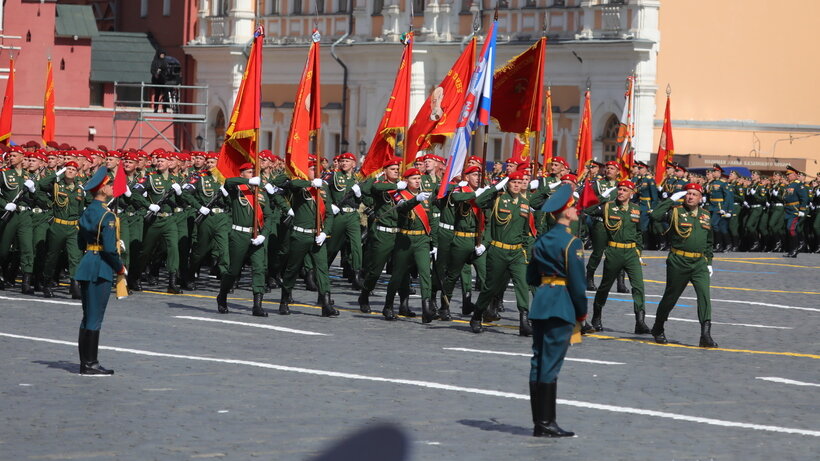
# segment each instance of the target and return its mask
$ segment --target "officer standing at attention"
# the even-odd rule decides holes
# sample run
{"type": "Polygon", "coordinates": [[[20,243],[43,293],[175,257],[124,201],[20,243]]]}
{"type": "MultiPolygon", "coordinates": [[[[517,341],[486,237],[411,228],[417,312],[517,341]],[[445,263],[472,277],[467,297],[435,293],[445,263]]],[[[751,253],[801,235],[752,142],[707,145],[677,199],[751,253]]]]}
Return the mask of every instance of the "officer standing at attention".
{"type": "Polygon", "coordinates": [[[728,177],[724,170],[718,164],[714,164],[712,173],[713,179],[707,192],[711,209],[711,224],[716,242],[715,252],[722,252],[728,249],[730,245],[729,228],[729,219],[731,219],[734,202],[733,195],[728,183],[723,179],[728,177]]]}
{"type": "Polygon", "coordinates": [[[105,206],[113,195],[113,189],[110,183],[107,168],[101,167],[82,188],[89,194],[93,195],[94,199],[88,206],[80,218],[77,240],[81,250],[86,251],[77,268],[75,279],[80,282],[83,316],[79,331],[78,346],[80,358],[80,374],[91,375],[113,375],[114,371],[102,367],[98,361],[98,350],[100,329],[108,302],[115,273],[125,275],[127,272],[117,253],[117,217],[105,206]]]}
{"type": "Polygon", "coordinates": [[[652,219],[661,220],[669,212],[671,248],[666,263],[667,269],[666,286],[657,310],[655,322],[651,331],[656,343],[667,344],[663,326],[686,286],[691,282],[695,290],[697,299],[698,316],[701,326],[700,347],[714,348],[719,346],[712,339],[710,334],[711,318],[710,279],[712,275],[712,228],[709,213],[700,206],[703,195],[703,188],[699,184],[691,183],[685,186],[685,190],[674,194],[668,199],[660,203],[652,213],[652,219]],[[682,206],[675,203],[679,198],[686,196],[682,206]]]}
{"type": "Polygon", "coordinates": [[[572,437],[575,433],[563,430],[556,423],[557,379],[570,343],[570,339],[576,322],[583,322],[587,314],[585,273],[582,242],[571,234],[570,223],[578,220],[578,211],[575,206],[572,186],[564,184],[557,189],[542,207],[542,211],[552,213],[557,223],[535,242],[532,259],[527,268],[527,282],[533,286],[539,286],[534,296],[529,315],[533,325],[533,352],[529,382],[532,414],[534,426],[533,437],[572,437]]]}
{"type": "Polygon", "coordinates": [[[800,247],[800,236],[801,224],[804,220],[809,202],[808,192],[805,184],[798,179],[799,171],[793,167],[787,166],[786,176],[789,181],[783,194],[785,227],[789,245],[789,252],[783,255],[786,257],[796,258],[800,247]]]}

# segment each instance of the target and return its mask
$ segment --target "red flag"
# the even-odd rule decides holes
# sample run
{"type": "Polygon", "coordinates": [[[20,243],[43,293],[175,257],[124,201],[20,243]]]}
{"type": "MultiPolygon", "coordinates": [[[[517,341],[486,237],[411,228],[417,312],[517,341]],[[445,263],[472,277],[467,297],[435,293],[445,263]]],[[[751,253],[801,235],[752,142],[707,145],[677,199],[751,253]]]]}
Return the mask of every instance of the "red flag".
{"type": "Polygon", "coordinates": [[[513,140],[513,146],[512,153],[511,157],[516,160],[519,164],[528,161],[526,160],[529,156],[529,139],[522,136],[516,133],[513,140]]]}
{"type": "Polygon", "coordinates": [[[452,136],[455,132],[458,121],[458,111],[462,108],[472,72],[475,66],[475,59],[476,39],[473,39],[465,49],[441,82],[432,92],[419,111],[408,129],[407,137],[409,141],[405,147],[404,160],[405,166],[411,164],[420,150],[427,149],[433,144],[443,144],[446,137],[452,136]]]}
{"type": "Polygon", "coordinates": [[[588,89],[585,93],[585,99],[583,112],[581,121],[579,125],[579,132],[576,153],[578,161],[577,174],[580,179],[586,171],[588,162],[592,159],[592,138],[591,115],[590,92],[588,89]]]}
{"type": "Polygon", "coordinates": [[[309,161],[309,155],[310,139],[315,136],[321,124],[320,71],[320,36],[318,30],[314,29],[312,40],[296,96],[291,124],[286,146],[286,157],[285,162],[288,170],[294,178],[307,179],[307,173],[309,161]]]}
{"type": "Polygon", "coordinates": [[[126,174],[124,170],[122,160],[118,164],[114,177],[112,186],[113,188],[113,197],[118,197],[122,195],[126,192],[127,186],[127,181],[126,174]]]}
{"type": "Polygon", "coordinates": [[[634,150],[632,146],[632,141],[634,134],[634,126],[632,113],[634,102],[634,76],[630,75],[627,79],[627,89],[625,95],[625,102],[621,117],[619,121],[619,128],[617,138],[618,143],[617,150],[617,156],[620,173],[620,179],[625,179],[629,177],[633,161],[634,150]]]}
{"type": "Polygon", "coordinates": [[[385,161],[391,158],[395,149],[397,135],[405,131],[408,122],[409,96],[412,58],[413,32],[406,34],[405,46],[390,98],[385,109],[384,115],[360,169],[359,175],[363,177],[371,176],[381,168],[385,161]]]}
{"type": "Polygon", "coordinates": [[[552,107],[551,92],[550,88],[547,88],[546,93],[546,120],[545,135],[543,149],[544,162],[543,164],[545,168],[550,163],[554,154],[553,151],[554,133],[552,107]]]}
{"type": "Polygon", "coordinates": [[[262,42],[264,34],[260,26],[254,34],[254,39],[243,77],[236,98],[228,127],[225,133],[226,138],[220,150],[217,165],[213,172],[214,176],[222,182],[226,178],[239,176],[239,166],[247,162],[256,163],[257,155],[258,130],[260,122],[261,94],[262,42]]]}
{"type": "Polygon", "coordinates": [[[576,206],[580,210],[582,210],[600,203],[600,201],[592,185],[592,181],[589,179],[585,179],[583,187],[581,192],[576,206]]]}
{"type": "Polygon", "coordinates": [[[53,74],[52,63],[49,58],[47,65],[46,84],[44,96],[44,108],[41,132],[42,141],[45,144],[54,140],[55,130],[55,100],[53,74]]]}
{"type": "Polygon", "coordinates": [[[493,81],[491,117],[495,118],[499,125],[500,131],[520,133],[527,131],[534,132],[540,130],[543,95],[543,81],[546,44],[546,38],[542,37],[539,41],[524,52],[509,61],[501,68],[494,73],[493,81]]]}
{"type": "Polygon", "coordinates": [[[667,162],[673,161],[674,149],[671,120],[670,105],[671,97],[667,96],[666,106],[665,110],[663,126],[661,131],[657,158],[655,168],[655,180],[660,184],[664,177],[667,162]]]}
{"type": "Polygon", "coordinates": [[[2,111],[0,111],[0,144],[9,145],[12,132],[13,101],[14,73],[14,61],[12,57],[9,66],[9,75],[4,97],[3,102],[2,111]]]}

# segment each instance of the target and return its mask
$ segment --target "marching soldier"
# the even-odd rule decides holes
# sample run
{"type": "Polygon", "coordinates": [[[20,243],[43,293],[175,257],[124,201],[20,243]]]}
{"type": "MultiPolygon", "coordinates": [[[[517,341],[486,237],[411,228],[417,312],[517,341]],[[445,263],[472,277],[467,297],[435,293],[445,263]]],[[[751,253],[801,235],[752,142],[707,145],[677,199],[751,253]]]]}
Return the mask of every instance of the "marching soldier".
{"type": "Polygon", "coordinates": [[[729,241],[727,251],[737,251],[740,244],[740,229],[742,205],[746,200],[746,191],[743,185],[743,179],[736,171],[732,171],[729,175],[728,187],[732,193],[733,201],[728,224],[728,235],[729,241]]]}
{"type": "Polygon", "coordinates": [[[666,231],[671,233],[671,249],[666,261],[667,269],[666,287],[656,313],[656,317],[651,333],[658,344],[667,344],[664,325],[687,284],[691,282],[696,292],[699,319],[701,327],[700,347],[714,348],[719,346],[713,340],[710,333],[711,319],[710,280],[713,272],[712,265],[712,227],[710,214],[700,206],[703,195],[703,188],[698,184],[690,183],[685,186],[685,190],[674,194],[668,199],[660,203],[652,213],[652,219],[659,220],[669,213],[670,228],[666,231]],[[686,198],[681,206],[674,203],[682,197],[686,198]]]}
{"type": "Polygon", "coordinates": [[[769,250],[774,252],[778,252],[782,250],[785,231],[785,209],[784,205],[785,185],[785,180],[780,172],[773,172],[771,183],[769,190],[769,202],[771,207],[769,211],[768,224],[769,234],[772,240],[769,250]]]}
{"type": "Polygon", "coordinates": [[[789,241],[789,251],[783,257],[796,258],[801,245],[800,238],[801,225],[805,217],[809,202],[808,193],[804,183],[798,180],[799,171],[793,167],[787,165],[787,170],[786,174],[788,183],[783,194],[785,227],[789,241]]]}
{"type": "Polygon", "coordinates": [[[653,177],[648,171],[648,165],[642,161],[636,161],[635,164],[638,174],[632,181],[637,186],[637,191],[635,197],[639,205],[641,214],[640,223],[640,229],[643,235],[643,240],[645,247],[654,248],[651,244],[650,235],[650,214],[658,200],[658,195],[657,186],[653,177]]]}
{"type": "MultiPolygon", "coordinates": [[[[595,272],[607,247],[607,233],[602,220],[601,216],[590,216],[593,223],[590,229],[590,236],[592,243],[592,252],[586,266],[586,272],[587,290],[591,291],[595,291],[594,276],[595,272]]],[[[618,187],[618,177],[620,173],[620,169],[616,161],[608,161],[604,168],[605,178],[594,180],[593,187],[598,198],[599,202],[605,202],[618,187]]]]}
{"type": "Polygon", "coordinates": [[[24,150],[17,146],[13,146],[7,156],[8,167],[0,171],[0,205],[5,210],[4,215],[8,216],[2,229],[0,237],[0,264],[5,268],[9,261],[9,253],[13,243],[20,251],[20,266],[23,273],[22,290],[23,294],[35,294],[32,285],[32,274],[34,267],[32,216],[30,203],[31,195],[35,193],[36,187],[24,165],[24,150]]]}
{"type": "Polygon", "coordinates": [[[120,238],[124,241],[125,250],[121,256],[126,267],[134,269],[132,263],[138,259],[140,254],[143,234],[144,214],[150,203],[144,195],[146,191],[146,182],[145,177],[141,175],[137,168],[140,162],[140,154],[133,152],[129,152],[123,156],[122,161],[126,179],[127,189],[124,195],[117,198],[120,223],[120,238]]]}
{"type": "Polygon", "coordinates": [[[712,172],[712,180],[709,184],[708,193],[708,198],[711,214],[711,224],[716,242],[715,247],[715,252],[722,252],[727,250],[730,246],[729,229],[728,224],[732,214],[734,200],[728,184],[724,179],[728,177],[723,168],[716,164],[714,164],[712,172]]]}
{"type": "Polygon", "coordinates": [[[349,245],[351,265],[354,274],[350,281],[357,290],[361,290],[362,248],[361,228],[358,210],[359,199],[361,195],[361,187],[357,185],[354,170],[356,163],[356,157],[350,153],[342,153],[338,157],[339,170],[332,173],[328,179],[328,188],[330,195],[331,206],[335,215],[331,231],[332,239],[327,243],[328,263],[332,262],[345,245],[349,245]]]}

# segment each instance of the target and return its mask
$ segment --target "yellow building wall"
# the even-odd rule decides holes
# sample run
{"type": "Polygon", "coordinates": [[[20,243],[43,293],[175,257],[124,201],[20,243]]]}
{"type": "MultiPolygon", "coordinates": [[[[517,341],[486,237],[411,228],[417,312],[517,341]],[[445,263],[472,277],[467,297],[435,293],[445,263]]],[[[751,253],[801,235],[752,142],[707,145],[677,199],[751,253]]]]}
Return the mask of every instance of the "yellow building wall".
{"type": "MultiPolygon", "coordinates": [[[[760,123],[820,126],[820,49],[816,46],[820,21],[820,0],[795,0],[788,2],[774,2],[770,0],[663,0],[660,11],[660,42],[655,120],[663,120],[667,83],[672,87],[671,119],[710,122],[746,121],[760,123]]],[[[675,151],[680,153],[807,158],[807,173],[820,172],[820,132],[800,132],[676,127],[673,122],[675,151]]],[[[654,146],[658,145],[660,127],[654,129],[654,146]]]]}

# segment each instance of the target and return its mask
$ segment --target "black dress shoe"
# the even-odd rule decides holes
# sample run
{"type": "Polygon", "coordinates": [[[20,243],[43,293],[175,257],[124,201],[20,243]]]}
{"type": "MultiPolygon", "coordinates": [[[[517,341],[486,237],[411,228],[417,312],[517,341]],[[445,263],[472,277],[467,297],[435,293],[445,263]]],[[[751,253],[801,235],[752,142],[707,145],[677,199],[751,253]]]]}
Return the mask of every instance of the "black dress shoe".
{"type": "Polygon", "coordinates": [[[594,333],[596,331],[589,322],[585,322],[582,326],[580,330],[581,334],[584,335],[594,333]]]}
{"type": "Polygon", "coordinates": [[[469,323],[471,331],[477,334],[481,333],[485,330],[482,325],[482,315],[479,311],[474,311],[469,323]]]}

